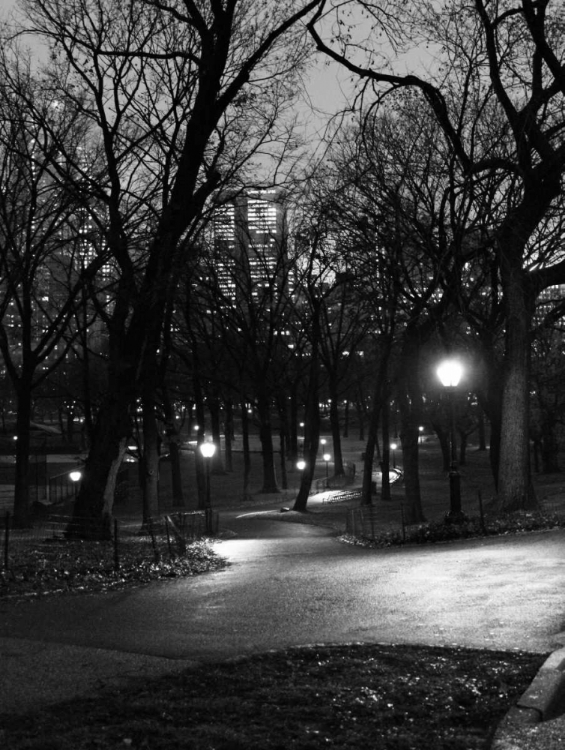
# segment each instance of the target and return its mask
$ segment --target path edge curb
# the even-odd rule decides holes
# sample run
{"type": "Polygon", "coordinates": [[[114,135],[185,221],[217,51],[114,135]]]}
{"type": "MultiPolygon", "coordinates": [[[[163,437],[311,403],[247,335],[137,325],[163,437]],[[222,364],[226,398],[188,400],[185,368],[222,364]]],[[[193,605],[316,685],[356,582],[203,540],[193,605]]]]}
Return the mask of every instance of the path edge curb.
{"type": "Polygon", "coordinates": [[[507,735],[513,733],[517,728],[539,724],[556,718],[565,713],[565,647],[561,647],[550,654],[540,668],[529,686],[516,702],[505,715],[498,725],[490,745],[491,750],[512,750],[517,747],[514,743],[510,742],[507,735]]]}

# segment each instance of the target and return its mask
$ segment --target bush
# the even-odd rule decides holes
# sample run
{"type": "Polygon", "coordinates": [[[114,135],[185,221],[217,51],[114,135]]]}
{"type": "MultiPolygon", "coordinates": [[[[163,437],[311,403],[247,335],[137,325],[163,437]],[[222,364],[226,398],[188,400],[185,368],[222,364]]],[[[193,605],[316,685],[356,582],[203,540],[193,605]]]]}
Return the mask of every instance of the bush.
{"type": "Polygon", "coordinates": [[[496,536],[565,527],[565,518],[551,513],[518,511],[517,512],[485,517],[484,524],[479,517],[468,517],[461,523],[455,523],[446,519],[428,522],[408,527],[404,531],[400,530],[389,531],[376,534],[374,539],[357,539],[352,541],[371,546],[385,547],[406,544],[419,544],[434,543],[486,536],[496,536]]]}

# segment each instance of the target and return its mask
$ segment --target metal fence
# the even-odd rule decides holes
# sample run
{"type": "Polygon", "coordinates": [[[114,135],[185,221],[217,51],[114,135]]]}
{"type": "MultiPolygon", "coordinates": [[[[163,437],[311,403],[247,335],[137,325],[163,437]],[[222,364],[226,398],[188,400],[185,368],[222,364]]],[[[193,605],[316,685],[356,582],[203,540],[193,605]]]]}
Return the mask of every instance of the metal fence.
{"type": "MultiPolygon", "coordinates": [[[[32,528],[18,529],[13,526],[11,513],[6,513],[0,522],[0,545],[3,568],[9,570],[26,569],[54,563],[54,550],[58,551],[58,560],[71,568],[76,565],[95,562],[105,566],[118,569],[125,559],[129,565],[149,560],[158,560],[180,556],[186,552],[187,545],[194,540],[217,534],[219,529],[219,514],[211,510],[207,512],[200,511],[171,514],[150,520],[146,523],[114,520],[106,539],[96,539],[80,538],[73,525],[78,521],[71,516],[51,515],[36,522],[32,528]]],[[[88,526],[84,519],[79,520],[81,531],[88,530],[88,526]]]]}
{"type": "Polygon", "coordinates": [[[375,506],[371,505],[367,505],[349,509],[348,508],[346,516],[346,534],[360,538],[371,539],[375,539],[376,526],[377,520],[377,512],[375,506]]]}
{"type": "MultiPolygon", "coordinates": [[[[46,501],[51,505],[65,502],[76,498],[80,489],[81,479],[81,467],[77,466],[75,469],[68,470],[60,474],[49,477],[47,485],[47,494],[46,501]]],[[[115,502],[120,502],[127,498],[129,486],[129,471],[126,465],[120,469],[117,475],[114,498],[115,502]]]]}

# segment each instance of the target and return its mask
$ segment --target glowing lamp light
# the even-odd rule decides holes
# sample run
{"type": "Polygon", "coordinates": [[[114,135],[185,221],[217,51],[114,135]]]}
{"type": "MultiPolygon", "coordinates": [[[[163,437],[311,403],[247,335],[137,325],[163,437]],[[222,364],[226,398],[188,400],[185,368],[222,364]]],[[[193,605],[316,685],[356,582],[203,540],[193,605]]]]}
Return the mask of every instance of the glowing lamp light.
{"type": "Polygon", "coordinates": [[[82,472],[80,471],[70,471],[69,476],[70,480],[74,482],[79,482],[82,477],[82,472]]]}
{"type": "Polygon", "coordinates": [[[201,455],[205,458],[212,458],[216,450],[216,445],[212,442],[203,442],[200,446],[201,455]]]}
{"type": "Polygon", "coordinates": [[[296,465],[299,470],[302,471],[304,470],[306,466],[306,462],[303,460],[299,460],[296,465]]]}
{"type": "Polygon", "coordinates": [[[445,360],[437,369],[437,374],[440,381],[445,388],[455,388],[459,383],[463,373],[463,368],[460,362],[456,360],[445,360]]]}
{"type": "Polygon", "coordinates": [[[331,455],[328,453],[324,453],[323,456],[323,460],[326,462],[330,461],[331,455]]]}

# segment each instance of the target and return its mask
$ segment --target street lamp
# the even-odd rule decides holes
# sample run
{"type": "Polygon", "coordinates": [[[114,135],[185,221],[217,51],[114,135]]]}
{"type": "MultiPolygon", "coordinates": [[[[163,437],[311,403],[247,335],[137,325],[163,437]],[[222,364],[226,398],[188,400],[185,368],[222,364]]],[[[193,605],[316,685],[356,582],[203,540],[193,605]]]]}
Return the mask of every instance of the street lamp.
{"type": "Polygon", "coordinates": [[[303,477],[303,473],[307,465],[305,460],[303,459],[299,459],[296,464],[297,469],[301,472],[300,480],[299,480],[298,484],[298,488],[300,488],[302,481],[303,477]]]}
{"type": "Polygon", "coordinates": [[[82,477],[82,471],[74,470],[69,473],[69,479],[73,482],[74,486],[74,496],[76,500],[78,493],[78,489],[79,483],[82,477]]]}
{"type": "Polygon", "coordinates": [[[391,444],[390,442],[390,447],[392,454],[392,456],[393,468],[396,468],[396,449],[398,448],[398,444],[396,442],[392,442],[391,444]]]}
{"type": "Polygon", "coordinates": [[[328,472],[328,467],[331,456],[329,453],[324,453],[323,456],[323,460],[325,461],[326,469],[326,477],[327,479],[329,475],[328,472]]]}
{"type": "Polygon", "coordinates": [[[213,532],[212,516],[211,497],[210,468],[211,460],[215,453],[216,447],[213,442],[204,442],[200,444],[200,451],[205,461],[206,471],[206,488],[205,511],[205,527],[206,533],[211,535],[213,532]]]}
{"type": "Polygon", "coordinates": [[[448,396],[449,404],[450,438],[450,464],[449,475],[450,497],[450,510],[447,519],[458,524],[465,519],[461,506],[460,476],[457,464],[457,452],[455,426],[454,393],[463,373],[463,367],[459,361],[451,359],[441,363],[437,370],[438,377],[445,389],[448,396]]]}

